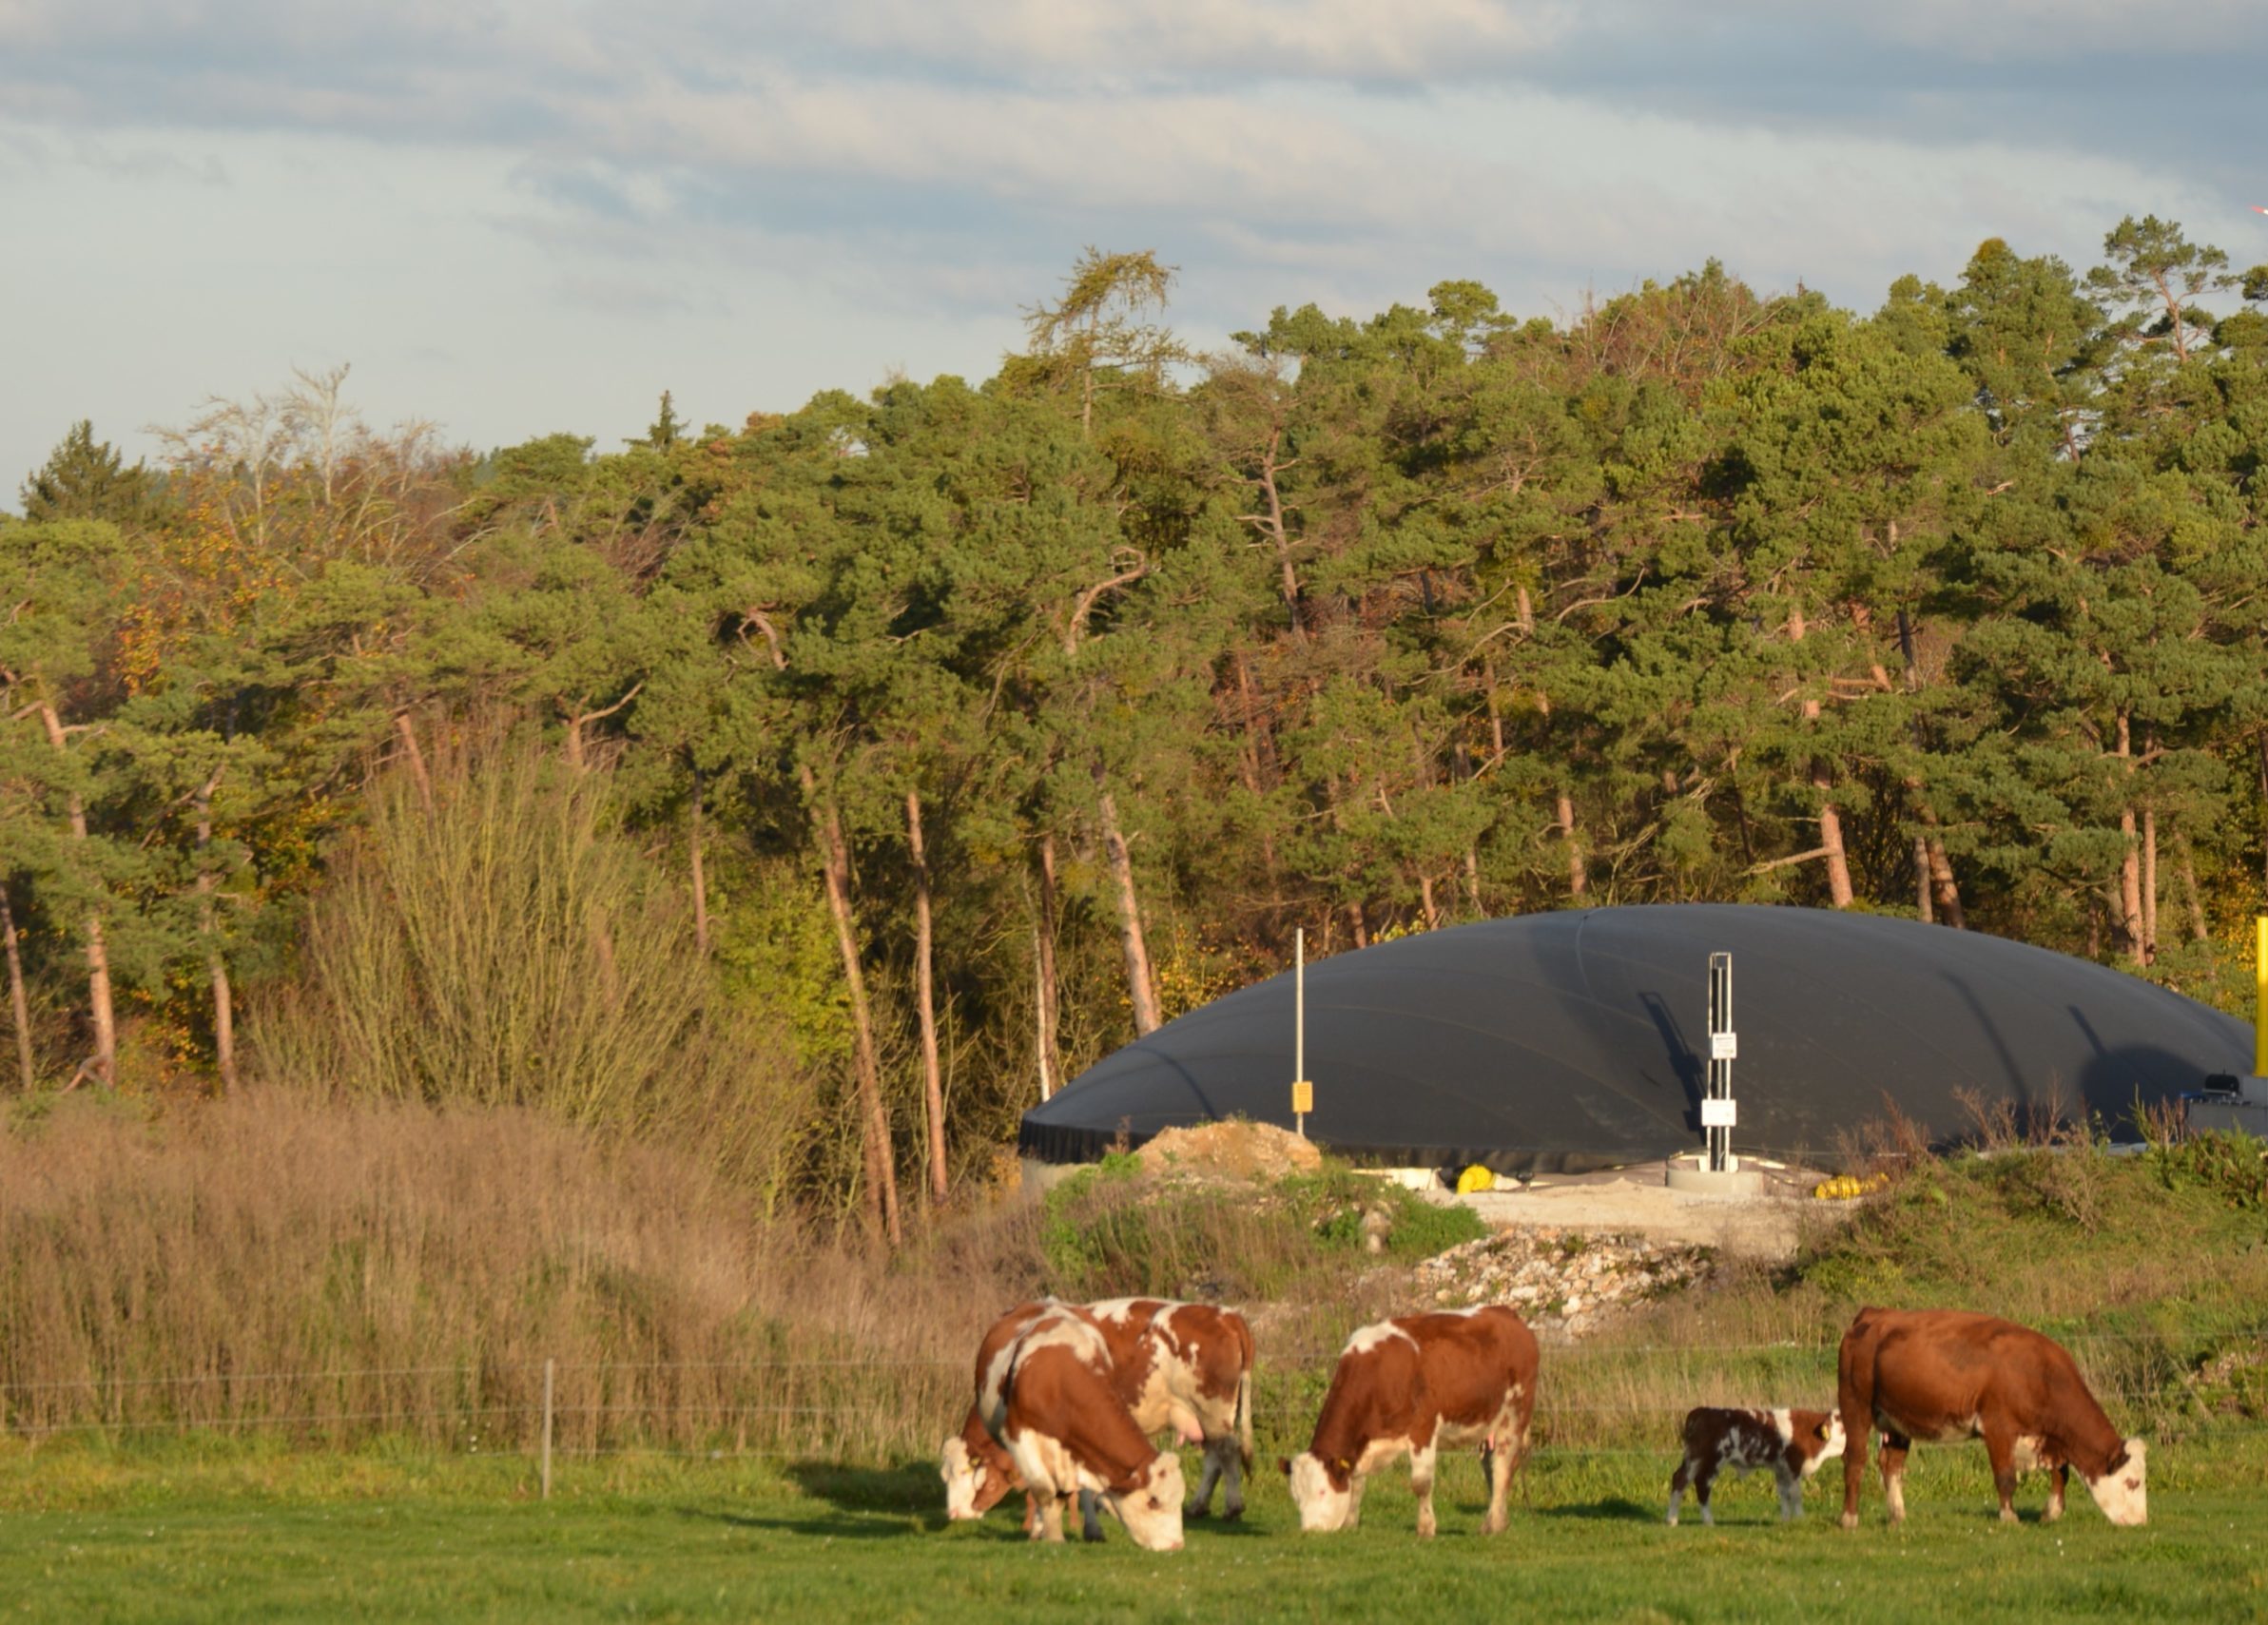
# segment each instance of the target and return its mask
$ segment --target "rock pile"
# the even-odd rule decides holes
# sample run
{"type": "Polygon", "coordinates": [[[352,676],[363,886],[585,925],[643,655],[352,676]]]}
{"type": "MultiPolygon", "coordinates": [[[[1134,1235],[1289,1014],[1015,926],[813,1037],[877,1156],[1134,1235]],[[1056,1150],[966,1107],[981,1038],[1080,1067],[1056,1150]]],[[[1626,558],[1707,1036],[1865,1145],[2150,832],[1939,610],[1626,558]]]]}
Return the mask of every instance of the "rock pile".
{"type": "Polygon", "coordinates": [[[1581,1337],[1639,1302],[1702,1282],[1714,1268],[1715,1255],[1710,1248],[1657,1242],[1629,1234],[1591,1234],[1552,1226],[1508,1229],[1449,1249],[1415,1267],[1416,1285],[1445,1308],[1502,1302],[1517,1308],[1541,1336],[1581,1337]]]}

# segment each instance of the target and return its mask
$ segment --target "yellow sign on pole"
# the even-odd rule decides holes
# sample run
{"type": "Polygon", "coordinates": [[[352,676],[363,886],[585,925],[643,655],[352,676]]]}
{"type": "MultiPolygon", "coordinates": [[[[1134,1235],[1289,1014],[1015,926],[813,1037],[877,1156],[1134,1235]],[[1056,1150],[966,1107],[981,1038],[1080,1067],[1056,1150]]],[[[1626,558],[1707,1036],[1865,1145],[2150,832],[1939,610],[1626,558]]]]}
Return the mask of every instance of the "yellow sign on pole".
{"type": "Polygon", "coordinates": [[[2254,1076],[2268,1076],[2268,916],[2256,917],[2256,1050],[2254,1076]]]}
{"type": "Polygon", "coordinates": [[[1313,1112],[1313,1081],[1301,1079],[1292,1082],[1292,1111],[1295,1115],[1304,1115],[1313,1112]]]}

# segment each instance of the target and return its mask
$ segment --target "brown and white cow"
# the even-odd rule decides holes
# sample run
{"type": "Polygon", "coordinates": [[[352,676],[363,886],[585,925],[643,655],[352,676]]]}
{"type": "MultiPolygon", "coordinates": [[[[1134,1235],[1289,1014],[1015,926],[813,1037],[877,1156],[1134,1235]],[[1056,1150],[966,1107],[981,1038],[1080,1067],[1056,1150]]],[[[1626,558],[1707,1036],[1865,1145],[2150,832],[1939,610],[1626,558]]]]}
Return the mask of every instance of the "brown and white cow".
{"type": "Polygon", "coordinates": [[[2101,1509],[2114,1525],[2141,1525],[2146,1521],[2145,1441],[2122,1438],[2091,1394],[2067,1350],[2040,1333],[1994,1316],[1948,1310],[1905,1311],[1870,1307],[1860,1310],[1840,1343],[1839,1403],[1848,1439],[1842,1526],[1855,1529],[1869,1429],[1883,1430],[1881,1470],[1892,1523],[1904,1519],[1903,1479],[1907,1453],[1913,1441],[1950,1442],[1982,1437],[1987,1446],[2003,1520],[2014,1520],[2012,1498],[2018,1471],[2041,1467],[2053,1473],[2046,1520],[2062,1516],[2069,1468],[2077,1467],[2101,1509]]]}
{"type": "MultiPolygon", "coordinates": [[[[1254,1341],[1246,1321],[1233,1310],[1152,1299],[1119,1299],[1085,1306],[1065,1306],[1051,1300],[1021,1305],[998,1320],[979,1347],[975,1376],[980,1399],[986,1372],[997,1356],[1043,1313],[1068,1308],[1092,1321],[1113,1354],[1113,1387],[1143,1431],[1152,1435],[1172,1429],[1178,1441],[1205,1445],[1204,1470],[1188,1516],[1206,1517],[1216,1481],[1225,1480],[1224,1515],[1233,1520],[1243,1512],[1242,1476],[1251,1458],[1250,1405],[1254,1341]]],[[[980,1403],[973,1404],[960,1434],[945,1442],[940,1466],[951,1519],[977,1519],[1020,1484],[1012,1461],[986,1429],[980,1403]]],[[[1081,1503],[1086,1538],[1101,1538],[1090,1498],[1081,1503]]]]}
{"type": "Polygon", "coordinates": [[[980,1400],[986,1428],[1006,1449],[1023,1484],[1037,1503],[1032,1538],[1061,1542],[1063,1499],[1091,1491],[1118,1518],[1137,1546],[1166,1552],[1182,1546],[1184,1482],[1177,1456],[1155,1448],[1115,1394],[1109,1346],[1091,1317],[1063,1306],[1040,1316],[993,1360],[980,1400]]]}
{"type": "Polygon", "coordinates": [[[1669,1484],[1668,1524],[1677,1526],[1685,1489],[1692,1486],[1705,1524],[1714,1524],[1711,1500],[1713,1483],[1719,1473],[1730,1469],[1738,1479],[1754,1470],[1770,1469],[1776,1481],[1782,1521],[1801,1517],[1803,1486],[1826,1460],[1843,1454],[1846,1431],[1840,1415],[1830,1411],[1779,1408],[1762,1410],[1696,1407],[1685,1418],[1682,1433],[1684,1455],[1669,1484]]]}
{"type": "Polygon", "coordinates": [[[1483,1531],[1494,1534],[1505,1528],[1505,1499],[1511,1475],[1524,1456],[1535,1400],[1539,1357],[1536,1340],[1516,1311],[1502,1306],[1396,1318],[1354,1332],[1341,1356],[1307,1453],[1279,1464],[1288,1475],[1304,1531],[1326,1532],[1358,1527],[1364,1479],[1405,1451],[1409,1454],[1421,1538],[1437,1533],[1431,1494],[1441,1447],[1479,1441],[1491,1496],[1483,1531]]]}
{"type": "Polygon", "coordinates": [[[1215,1483],[1223,1484],[1223,1515],[1231,1520],[1241,1517],[1244,1507],[1242,1474],[1250,1468],[1252,1455],[1250,1402],[1255,1343],[1248,1324],[1237,1312],[1206,1305],[1139,1298],[1096,1302],[1086,1306],[1111,1346],[1120,1392],[1139,1425],[1152,1434],[1171,1429],[1180,1442],[1203,1445],[1203,1466],[1198,1486],[1187,1511],[1191,1517],[1208,1517],[1215,1483]]]}

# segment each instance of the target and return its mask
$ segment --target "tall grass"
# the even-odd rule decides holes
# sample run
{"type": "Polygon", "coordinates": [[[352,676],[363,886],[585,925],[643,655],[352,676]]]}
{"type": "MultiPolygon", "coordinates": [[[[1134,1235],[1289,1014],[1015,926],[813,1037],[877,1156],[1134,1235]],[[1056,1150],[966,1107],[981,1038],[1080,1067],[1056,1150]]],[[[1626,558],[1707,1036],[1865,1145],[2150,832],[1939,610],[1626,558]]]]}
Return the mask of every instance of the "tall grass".
{"type": "Polygon", "coordinates": [[[530,748],[502,740],[436,772],[431,807],[401,779],[373,794],[367,828],[313,908],[302,948],[304,974],[254,1013],[253,1038],[267,1076],[378,1099],[533,1108],[572,1123],[694,1142],[776,1207],[805,1151],[816,1082],[793,1062],[791,1042],[726,1006],[694,949],[683,900],[610,825],[603,779],[571,770],[530,748]]]}

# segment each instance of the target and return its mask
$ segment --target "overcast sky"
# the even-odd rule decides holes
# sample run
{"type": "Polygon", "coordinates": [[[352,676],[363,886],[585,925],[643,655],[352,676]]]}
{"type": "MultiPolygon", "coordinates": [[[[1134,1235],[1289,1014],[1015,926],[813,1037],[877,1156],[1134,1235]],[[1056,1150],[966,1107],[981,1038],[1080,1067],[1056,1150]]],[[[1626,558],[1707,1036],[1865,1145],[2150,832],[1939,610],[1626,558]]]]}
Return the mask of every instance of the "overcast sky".
{"type": "Polygon", "coordinates": [[[682,0],[649,8],[508,0],[0,0],[0,507],[76,417],[140,455],[146,426],[184,422],[204,398],[277,389],[294,368],[353,363],[348,394],[377,424],[419,417],[480,449],[563,429],[612,441],[643,430],[664,387],[696,423],[792,407],[825,386],[863,392],[890,374],[986,376],[1081,247],[1152,248],[1182,271],[1172,320],[1203,345],[1287,302],[1364,316],[1449,277],[1484,281],[1517,315],[1545,314],[1716,258],[1766,291],[1802,282],[1868,310],[1903,271],[1949,281],[1983,237],[2091,265],[2104,231],[2125,213],[2171,215],[2243,266],[2268,260],[2268,162],[2258,155],[2268,76],[2268,2],[2251,0],[682,0]]]}

